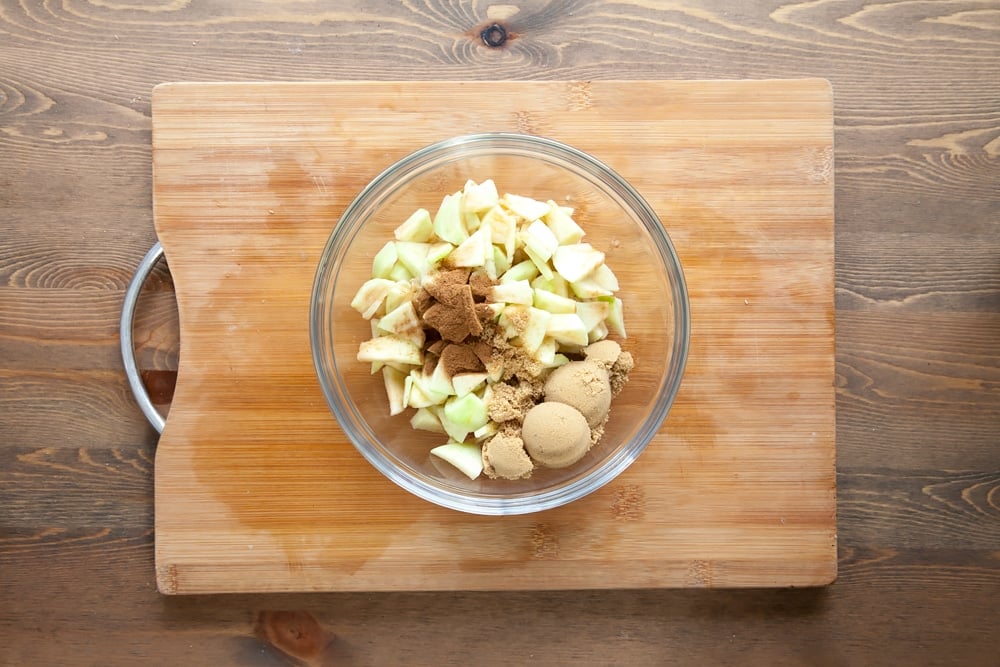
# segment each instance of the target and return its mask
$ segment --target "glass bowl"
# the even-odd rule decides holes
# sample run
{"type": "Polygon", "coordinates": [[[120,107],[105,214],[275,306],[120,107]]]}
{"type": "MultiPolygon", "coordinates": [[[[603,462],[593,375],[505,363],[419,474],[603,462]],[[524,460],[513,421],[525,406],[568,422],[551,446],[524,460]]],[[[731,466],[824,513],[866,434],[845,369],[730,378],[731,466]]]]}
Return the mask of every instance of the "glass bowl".
{"type": "Polygon", "coordinates": [[[614,479],[639,457],[658,431],[679,389],[689,342],[689,303],[681,266],[667,234],[653,210],[625,180],[592,156],[559,142],[532,135],[493,133],[457,137],[422,148],[389,167],[368,184],[347,208],[330,236],[318,264],[310,308],[310,332],[313,358],[320,383],[332,413],[359,453],[387,478],[420,498],[454,510],[483,515],[523,514],[554,508],[584,497],[614,479]],[[357,361],[358,344],[371,337],[371,326],[349,305],[358,288],[371,277],[373,256],[393,235],[393,230],[419,207],[435,212],[444,195],[461,189],[468,178],[478,182],[493,178],[499,191],[559,202],[575,209],[574,218],[587,234],[584,240],[606,253],[606,262],[618,276],[628,338],[618,342],[635,357],[635,367],[624,390],[615,398],[603,438],[577,464],[561,469],[536,468],[530,479],[513,481],[482,476],[474,481],[429,453],[447,437],[410,428],[411,409],[391,417],[381,373],[370,374],[370,364],[357,361]]]}

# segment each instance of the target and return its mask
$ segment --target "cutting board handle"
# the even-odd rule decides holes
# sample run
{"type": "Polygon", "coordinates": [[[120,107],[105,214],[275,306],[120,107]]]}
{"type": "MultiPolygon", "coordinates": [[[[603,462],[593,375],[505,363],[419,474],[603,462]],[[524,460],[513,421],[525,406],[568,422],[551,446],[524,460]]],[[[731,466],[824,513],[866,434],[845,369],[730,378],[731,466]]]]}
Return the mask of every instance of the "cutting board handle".
{"type": "Polygon", "coordinates": [[[125,369],[131,389],[139,406],[149,422],[158,433],[162,433],[165,426],[165,419],[154,406],[141,378],[136,359],[133,341],[133,329],[134,317],[139,294],[141,289],[156,263],[164,254],[161,244],[158,240],[146,254],[140,263],[126,291],[120,321],[120,338],[122,357],[125,369]]]}

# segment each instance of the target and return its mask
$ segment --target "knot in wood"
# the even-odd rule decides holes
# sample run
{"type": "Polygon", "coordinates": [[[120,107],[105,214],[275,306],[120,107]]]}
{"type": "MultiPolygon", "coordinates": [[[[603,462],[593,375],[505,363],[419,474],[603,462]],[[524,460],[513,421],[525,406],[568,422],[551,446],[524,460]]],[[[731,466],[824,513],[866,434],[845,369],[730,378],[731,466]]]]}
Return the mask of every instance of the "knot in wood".
{"type": "Polygon", "coordinates": [[[480,35],[485,45],[492,48],[497,48],[503,46],[507,40],[507,31],[500,23],[493,23],[482,30],[480,35]]]}

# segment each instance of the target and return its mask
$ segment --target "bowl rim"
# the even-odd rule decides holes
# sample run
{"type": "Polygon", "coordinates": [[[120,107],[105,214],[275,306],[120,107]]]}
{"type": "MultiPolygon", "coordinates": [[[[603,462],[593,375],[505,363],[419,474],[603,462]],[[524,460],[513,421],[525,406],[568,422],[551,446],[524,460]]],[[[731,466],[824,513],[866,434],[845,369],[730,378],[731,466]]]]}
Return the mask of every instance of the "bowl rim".
{"type": "MultiPolygon", "coordinates": [[[[426,145],[393,162],[366,184],[345,209],[330,234],[317,264],[310,303],[310,345],[316,374],[328,406],[341,428],[356,450],[385,477],[417,497],[449,509],[480,515],[507,515],[531,513],[555,508],[591,494],[617,477],[635,461],[660,429],[678,393],[686,366],[690,337],[690,304],[684,272],[679,257],[659,216],[631,184],[604,162],[578,148],[543,136],[504,132],[485,132],[455,136],[426,145]],[[332,350],[329,357],[334,368],[329,376],[337,386],[337,391],[328,385],[325,368],[328,364],[322,355],[325,321],[320,321],[324,303],[323,280],[339,246],[345,254],[364,224],[358,214],[373,198],[377,200],[389,196],[399,182],[438,165],[436,159],[458,148],[474,150],[470,153],[455,153],[454,160],[474,156],[476,148],[535,158],[565,168],[568,164],[596,180],[604,193],[613,192],[619,204],[631,210],[650,236],[669,275],[673,302],[674,329],[671,342],[672,376],[660,388],[658,397],[640,428],[617,452],[589,473],[540,492],[527,492],[501,497],[457,492],[431,484],[411,474],[386,457],[378,438],[356,407],[344,382],[332,350]],[[366,434],[359,434],[350,426],[359,426],[366,434]],[[338,394],[348,399],[342,402],[338,394]]],[[[332,275],[334,285],[341,270],[337,265],[332,275]]]]}

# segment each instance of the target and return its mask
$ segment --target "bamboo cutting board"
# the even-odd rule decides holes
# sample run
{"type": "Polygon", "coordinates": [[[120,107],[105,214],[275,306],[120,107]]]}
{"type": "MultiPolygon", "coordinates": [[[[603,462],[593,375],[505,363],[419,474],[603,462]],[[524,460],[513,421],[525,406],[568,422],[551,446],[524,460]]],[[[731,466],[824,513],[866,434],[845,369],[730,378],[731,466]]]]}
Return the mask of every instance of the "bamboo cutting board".
{"type": "Polygon", "coordinates": [[[169,84],[156,88],[153,99],[154,220],[174,278],[182,327],[178,386],[154,464],[157,584],[164,593],[363,590],[813,586],[830,583],[836,575],[834,398],[832,93],[825,80],[788,81],[636,82],[169,84]],[[436,507],[402,491],[377,473],[350,445],[330,414],[315,378],[309,348],[308,305],[316,261],[341,212],[363,186],[389,164],[421,146],[458,134],[503,130],[545,135],[590,152],[625,176],[658,211],[681,257],[691,298],[692,337],[687,369],[679,396],[662,430],[635,464],[611,484],[573,505],[534,515],[507,517],[470,516],[436,507]]]}

